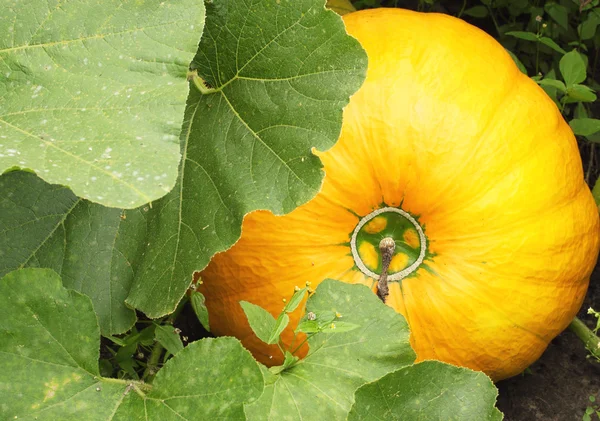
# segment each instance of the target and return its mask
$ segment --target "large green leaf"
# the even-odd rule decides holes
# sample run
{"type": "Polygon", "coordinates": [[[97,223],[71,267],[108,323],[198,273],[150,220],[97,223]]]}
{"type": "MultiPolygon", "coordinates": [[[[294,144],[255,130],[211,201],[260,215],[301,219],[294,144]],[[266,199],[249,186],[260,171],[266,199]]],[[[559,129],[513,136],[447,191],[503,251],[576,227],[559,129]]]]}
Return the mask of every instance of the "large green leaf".
{"type": "Polygon", "coordinates": [[[355,401],[347,421],[412,421],[429,420],[460,421],[500,421],[503,417],[502,413],[494,406],[498,393],[493,383],[485,374],[435,361],[425,361],[393,372],[374,382],[362,386],[356,393],[355,401]]]}
{"type": "Polygon", "coordinates": [[[215,253],[227,249],[238,239],[243,216],[254,209],[268,209],[278,214],[288,212],[312,198],[320,188],[323,176],[321,161],[310,152],[313,147],[322,150],[330,148],[339,137],[343,109],[352,93],[362,84],[366,70],[366,55],[356,40],[346,34],[342,19],[333,12],[325,10],[323,0],[258,0],[252,1],[223,0],[207,3],[206,27],[193,66],[211,89],[198,80],[202,90],[192,89],[188,101],[182,139],[182,161],[179,181],[171,193],[153,205],[149,222],[148,250],[127,302],[154,318],[172,311],[190,284],[193,272],[204,268],[215,253]]]}
{"type": "Polygon", "coordinates": [[[198,45],[204,22],[203,1],[189,0],[167,2],[160,0],[26,0],[3,0],[0,15],[0,173],[11,167],[29,168],[47,181],[69,186],[77,195],[108,206],[132,208],[164,196],[176,182],[179,157],[178,142],[188,87],[186,73],[198,45]]]}
{"type": "Polygon", "coordinates": [[[168,421],[220,419],[243,420],[243,404],[261,395],[264,381],[259,367],[250,354],[234,338],[205,339],[191,344],[182,350],[159,371],[152,385],[129,381],[101,378],[98,371],[99,331],[90,299],[74,291],[65,289],[57,275],[49,269],[23,269],[9,274],[0,280],[0,307],[2,314],[0,321],[0,419],[81,421],[138,420],[168,421]]]}
{"type": "Polygon", "coordinates": [[[122,333],[130,328],[136,320],[135,312],[126,306],[124,301],[129,292],[135,270],[144,251],[144,240],[146,233],[145,211],[141,209],[126,211],[101,206],[78,198],[67,188],[48,184],[31,173],[16,171],[0,175],[0,277],[13,270],[25,267],[43,267],[53,269],[61,275],[65,286],[86,294],[92,299],[103,334],[122,333]]]}
{"type": "Polygon", "coordinates": [[[354,400],[354,393],[357,388],[390,372],[409,365],[414,361],[415,355],[409,344],[409,332],[407,324],[403,317],[384,304],[367,287],[360,285],[350,285],[337,281],[327,280],[320,284],[315,293],[308,299],[306,311],[315,313],[329,311],[340,313],[343,321],[358,325],[357,329],[340,333],[317,333],[308,340],[310,348],[309,354],[300,362],[277,375],[264,371],[268,385],[260,399],[244,408],[249,420],[316,420],[345,420],[354,400]]]}

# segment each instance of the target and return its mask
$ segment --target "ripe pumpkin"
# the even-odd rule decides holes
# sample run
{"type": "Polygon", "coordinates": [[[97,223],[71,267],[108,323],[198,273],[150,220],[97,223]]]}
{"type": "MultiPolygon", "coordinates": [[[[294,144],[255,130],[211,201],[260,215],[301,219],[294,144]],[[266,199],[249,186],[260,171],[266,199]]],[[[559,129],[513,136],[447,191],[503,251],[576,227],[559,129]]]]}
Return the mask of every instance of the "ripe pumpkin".
{"type": "MultiPolygon", "coordinates": [[[[582,303],[598,253],[599,241],[598,211],[584,178],[575,138],[555,105],[533,81],[519,71],[505,50],[486,33],[458,19],[440,14],[424,14],[396,9],[377,9],[345,15],[346,30],[360,41],[370,58],[366,81],[345,110],[341,138],[328,152],[318,152],[326,174],[321,191],[312,201],[281,217],[262,210],[245,216],[240,241],[229,250],[216,256],[201,275],[214,333],[237,336],[263,362],[281,361],[277,348],[263,344],[252,334],[238,301],[245,300],[260,305],[276,316],[295,287],[311,280],[313,287],[327,277],[375,288],[382,267],[377,244],[384,237],[392,237],[397,245],[390,267],[388,304],[406,317],[411,329],[411,342],[419,360],[436,359],[484,371],[496,381],[519,373],[540,356],[550,341],[569,324],[582,303]]],[[[288,329],[283,340],[289,342],[292,335],[288,329]]]]}

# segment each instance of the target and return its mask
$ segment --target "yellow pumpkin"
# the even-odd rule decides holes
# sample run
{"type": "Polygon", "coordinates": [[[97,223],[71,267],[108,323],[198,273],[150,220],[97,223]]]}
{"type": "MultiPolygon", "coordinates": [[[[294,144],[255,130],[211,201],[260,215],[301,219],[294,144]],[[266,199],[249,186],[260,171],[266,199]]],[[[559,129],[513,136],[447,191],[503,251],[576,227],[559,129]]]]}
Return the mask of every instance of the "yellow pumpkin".
{"type": "MultiPolygon", "coordinates": [[[[341,138],[328,152],[318,152],[326,173],[321,192],[310,202],[281,217],[262,210],[245,216],[240,241],[228,251],[217,255],[201,275],[214,333],[237,336],[264,363],[281,361],[277,347],[265,345],[252,334],[238,301],[247,300],[277,315],[283,306],[282,298],[291,296],[294,287],[311,280],[313,288],[326,277],[375,288],[382,268],[377,241],[392,236],[397,246],[390,267],[388,304],[406,317],[411,329],[411,343],[420,360],[435,359],[484,371],[496,381],[517,374],[539,357],[550,341],[569,324],[582,303],[598,253],[599,231],[598,211],[584,178],[575,137],[552,101],[533,81],[519,71],[505,50],[486,33],[458,19],[440,14],[424,14],[396,9],[377,9],[345,15],[346,30],[360,41],[369,56],[367,79],[345,110],[341,138]]],[[[289,343],[292,336],[289,328],[282,338],[289,343]]]]}

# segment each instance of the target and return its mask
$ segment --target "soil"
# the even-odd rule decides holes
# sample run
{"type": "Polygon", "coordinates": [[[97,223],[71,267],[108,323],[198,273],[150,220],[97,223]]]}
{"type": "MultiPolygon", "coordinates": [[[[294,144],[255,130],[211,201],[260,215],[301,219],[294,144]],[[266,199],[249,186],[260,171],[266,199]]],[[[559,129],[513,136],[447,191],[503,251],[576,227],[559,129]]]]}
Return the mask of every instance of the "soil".
{"type": "MultiPolygon", "coordinates": [[[[553,340],[541,358],[530,367],[527,373],[497,383],[499,394],[497,406],[505,415],[505,421],[562,421],[581,420],[587,407],[591,405],[589,396],[596,397],[596,403],[600,403],[600,364],[587,357],[588,353],[583,344],[573,332],[567,330],[553,340]]],[[[600,307],[600,265],[597,265],[592,277],[587,297],[578,316],[592,328],[595,324],[592,317],[586,313],[590,306],[600,307]]],[[[594,415],[594,421],[599,419],[594,415]]]]}

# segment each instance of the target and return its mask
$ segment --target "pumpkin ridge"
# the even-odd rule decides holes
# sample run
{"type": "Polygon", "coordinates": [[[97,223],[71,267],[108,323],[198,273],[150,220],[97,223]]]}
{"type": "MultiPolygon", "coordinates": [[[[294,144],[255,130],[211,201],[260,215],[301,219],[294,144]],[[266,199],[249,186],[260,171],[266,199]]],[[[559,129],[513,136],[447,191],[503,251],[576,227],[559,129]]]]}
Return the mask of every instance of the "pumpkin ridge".
{"type": "MultiPolygon", "coordinates": [[[[480,128],[474,136],[480,139],[476,144],[476,147],[471,149],[469,156],[461,161],[462,165],[460,171],[469,168],[475,158],[479,156],[479,153],[490,146],[485,141],[486,134],[492,130],[491,127],[496,121],[498,117],[498,111],[511,99],[510,95],[515,91],[519,83],[512,83],[514,84],[509,84],[501,99],[501,101],[493,107],[494,110],[492,115],[487,121],[484,126],[480,128]]],[[[449,194],[450,194],[459,187],[453,185],[453,177],[449,177],[447,181],[449,183],[444,187],[440,187],[440,190],[444,190],[449,194]],[[454,186],[449,188],[447,186],[454,186]]],[[[480,191],[478,194],[473,196],[469,201],[465,203],[465,207],[475,202],[488,192],[486,191],[480,191]]],[[[427,210],[434,213],[444,204],[434,201],[434,205],[427,210]]],[[[505,176],[504,172],[497,172],[498,180],[503,178],[505,176]]],[[[490,182],[492,183],[497,179],[491,179],[490,182]]],[[[456,173],[461,172],[457,169],[456,173]]]]}

